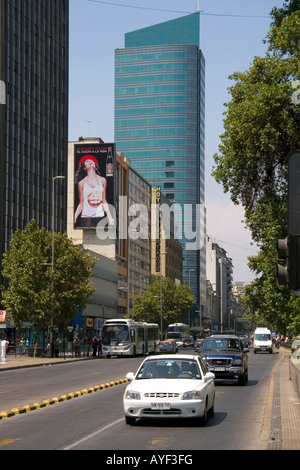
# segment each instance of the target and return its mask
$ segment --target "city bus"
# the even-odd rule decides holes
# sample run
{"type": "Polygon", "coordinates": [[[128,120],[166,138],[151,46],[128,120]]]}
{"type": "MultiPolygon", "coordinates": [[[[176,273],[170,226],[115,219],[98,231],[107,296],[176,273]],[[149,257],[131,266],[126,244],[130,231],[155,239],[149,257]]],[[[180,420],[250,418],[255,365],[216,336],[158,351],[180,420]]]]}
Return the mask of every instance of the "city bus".
{"type": "Polygon", "coordinates": [[[189,325],[182,323],[176,323],[168,325],[167,334],[167,338],[175,340],[178,346],[184,346],[186,340],[188,340],[190,336],[190,329],[189,325]]]}
{"type": "Polygon", "coordinates": [[[139,322],[129,319],[110,319],[105,321],[102,332],[102,354],[107,357],[116,356],[133,356],[144,354],[149,354],[154,353],[156,345],[159,340],[159,328],[157,324],[151,324],[143,322],[139,322]]]}

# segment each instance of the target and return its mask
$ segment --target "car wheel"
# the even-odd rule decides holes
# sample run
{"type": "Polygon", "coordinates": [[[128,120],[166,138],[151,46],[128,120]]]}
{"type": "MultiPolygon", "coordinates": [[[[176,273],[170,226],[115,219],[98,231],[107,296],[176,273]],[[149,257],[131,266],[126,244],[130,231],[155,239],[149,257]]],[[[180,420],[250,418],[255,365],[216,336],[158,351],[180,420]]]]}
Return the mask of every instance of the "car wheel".
{"type": "Polygon", "coordinates": [[[131,426],[135,425],[136,421],[135,418],[127,416],[125,416],[125,420],[126,424],[131,425],[131,426]]]}
{"type": "Polygon", "coordinates": [[[242,386],[246,385],[246,384],[248,381],[248,373],[246,370],[244,374],[242,375],[244,376],[239,377],[238,380],[239,385],[243,385],[242,386]]]}
{"type": "Polygon", "coordinates": [[[215,396],[214,394],[213,402],[211,407],[209,411],[210,412],[208,412],[211,417],[214,416],[215,410],[215,396]]]}

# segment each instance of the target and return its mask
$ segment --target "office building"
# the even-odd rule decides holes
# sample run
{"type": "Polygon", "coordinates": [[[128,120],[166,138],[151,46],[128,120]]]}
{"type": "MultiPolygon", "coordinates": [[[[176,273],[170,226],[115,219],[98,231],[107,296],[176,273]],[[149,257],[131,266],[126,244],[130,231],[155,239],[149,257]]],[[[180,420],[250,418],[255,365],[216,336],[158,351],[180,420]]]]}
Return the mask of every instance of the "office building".
{"type": "Polygon", "coordinates": [[[211,291],[211,314],[210,323],[212,329],[221,333],[227,330],[228,331],[233,325],[232,315],[233,313],[233,280],[232,276],[233,270],[233,266],[232,259],[228,257],[226,251],[216,243],[212,242],[208,236],[206,243],[207,247],[207,278],[209,282],[211,291]]]}
{"type": "Polygon", "coordinates": [[[68,63],[69,37],[69,0],[0,0],[0,193],[0,256],[9,246],[13,233],[18,229],[22,229],[34,218],[38,225],[52,230],[52,213],[54,209],[55,231],[66,231],[67,207],[66,201],[67,195],[66,182],[54,180],[54,176],[67,176],[68,122],[68,63]],[[53,187],[55,199],[52,204],[53,187]]]}
{"type": "Polygon", "coordinates": [[[115,50],[115,139],[117,150],[123,152],[125,157],[129,157],[133,168],[155,187],[160,185],[162,193],[174,204],[175,224],[177,228],[177,237],[183,245],[183,281],[190,285],[195,299],[194,311],[199,315],[205,309],[206,301],[205,218],[204,143],[204,109],[205,61],[199,46],[199,12],[193,14],[125,34],[125,48],[115,50]]]}

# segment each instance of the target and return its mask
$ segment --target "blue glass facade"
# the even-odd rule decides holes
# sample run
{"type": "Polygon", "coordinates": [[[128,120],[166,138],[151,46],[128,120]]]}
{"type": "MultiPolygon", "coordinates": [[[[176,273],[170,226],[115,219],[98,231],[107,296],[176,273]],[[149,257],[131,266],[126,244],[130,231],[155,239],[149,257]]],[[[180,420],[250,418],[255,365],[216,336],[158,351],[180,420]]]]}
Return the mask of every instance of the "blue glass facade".
{"type": "Polygon", "coordinates": [[[195,231],[196,210],[200,215],[200,224],[199,231],[205,241],[205,178],[204,131],[205,115],[205,61],[199,46],[199,36],[200,32],[199,13],[187,16],[125,34],[125,48],[115,50],[115,140],[118,151],[122,151],[131,161],[132,167],[154,186],[160,185],[163,193],[172,201],[182,208],[174,213],[177,226],[183,230],[182,241],[184,249],[183,281],[191,286],[198,309],[205,310],[206,274],[205,244],[198,249],[187,249],[187,242],[193,239],[186,232],[186,222],[190,217],[195,231]]]}
{"type": "MultiPolygon", "coordinates": [[[[0,253],[8,249],[13,233],[18,229],[22,230],[30,220],[35,219],[39,226],[45,226],[49,231],[52,227],[52,176],[67,175],[68,135],[68,77],[69,23],[69,0],[52,0],[48,2],[40,0],[0,0],[0,63],[1,83],[5,85],[5,101],[0,102],[0,190],[1,194],[0,213],[1,226],[0,233],[0,253]]],[[[57,182],[55,186],[55,231],[66,231],[67,205],[67,188],[65,182],[57,182]]]]}

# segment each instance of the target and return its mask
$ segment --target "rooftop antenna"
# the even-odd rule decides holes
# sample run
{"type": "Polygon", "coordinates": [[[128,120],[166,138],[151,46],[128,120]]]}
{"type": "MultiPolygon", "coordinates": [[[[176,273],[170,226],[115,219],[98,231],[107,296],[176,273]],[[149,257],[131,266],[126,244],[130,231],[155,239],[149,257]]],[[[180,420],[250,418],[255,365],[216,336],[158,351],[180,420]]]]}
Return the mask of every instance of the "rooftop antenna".
{"type": "Polygon", "coordinates": [[[196,12],[200,12],[200,0],[196,0],[196,12]]]}
{"type": "Polygon", "coordinates": [[[85,121],[88,123],[89,127],[89,138],[91,135],[90,136],[91,129],[91,125],[92,121],[85,121]]]}

